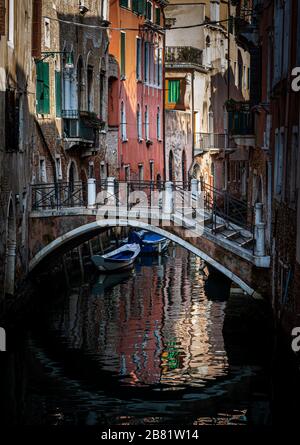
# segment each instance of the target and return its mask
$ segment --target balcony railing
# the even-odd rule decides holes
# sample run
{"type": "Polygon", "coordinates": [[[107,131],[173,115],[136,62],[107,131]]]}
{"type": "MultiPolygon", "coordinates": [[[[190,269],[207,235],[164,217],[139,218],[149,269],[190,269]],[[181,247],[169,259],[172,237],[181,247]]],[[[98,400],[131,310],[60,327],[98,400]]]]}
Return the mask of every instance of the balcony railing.
{"type": "Polygon", "coordinates": [[[213,133],[195,133],[194,136],[194,146],[195,150],[204,151],[215,149],[218,149],[223,150],[227,148],[229,148],[230,142],[229,144],[229,139],[227,134],[213,133]]]}
{"type": "Polygon", "coordinates": [[[65,137],[69,139],[76,139],[79,141],[87,141],[91,143],[95,142],[95,128],[91,126],[87,126],[84,120],[82,119],[69,118],[64,120],[64,129],[65,137]]]}
{"type": "Polygon", "coordinates": [[[203,53],[200,49],[188,46],[183,46],[181,47],[177,46],[175,47],[171,46],[167,46],[165,54],[165,62],[169,63],[188,64],[203,65],[203,53]]]}

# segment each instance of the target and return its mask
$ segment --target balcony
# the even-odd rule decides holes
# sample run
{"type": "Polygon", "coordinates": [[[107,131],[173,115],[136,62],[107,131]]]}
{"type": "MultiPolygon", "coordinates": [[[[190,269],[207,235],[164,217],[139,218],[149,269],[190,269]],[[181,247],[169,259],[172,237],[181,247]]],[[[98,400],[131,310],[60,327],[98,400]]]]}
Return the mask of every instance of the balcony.
{"type": "Polygon", "coordinates": [[[203,65],[203,51],[197,48],[187,46],[177,47],[179,46],[174,47],[168,46],[166,48],[165,57],[166,67],[173,67],[177,65],[181,67],[184,66],[192,67],[192,66],[204,68],[203,65]]]}
{"type": "Polygon", "coordinates": [[[95,145],[96,137],[97,130],[101,130],[104,126],[104,122],[99,119],[96,114],[88,111],[70,110],[62,110],[62,117],[64,120],[64,139],[66,143],[66,148],[69,149],[73,147],[78,145],[87,147],[91,147],[95,145]]]}
{"type": "Polygon", "coordinates": [[[232,151],[234,145],[230,139],[227,134],[217,133],[194,133],[194,154],[197,155],[201,154],[205,152],[209,152],[212,154],[216,154],[221,151],[228,150],[232,151]]]}
{"type": "Polygon", "coordinates": [[[236,144],[249,146],[255,144],[254,123],[253,113],[249,102],[233,102],[226,105],[228,113],[228,129],[229,135],[233,137],[236,144]]]}

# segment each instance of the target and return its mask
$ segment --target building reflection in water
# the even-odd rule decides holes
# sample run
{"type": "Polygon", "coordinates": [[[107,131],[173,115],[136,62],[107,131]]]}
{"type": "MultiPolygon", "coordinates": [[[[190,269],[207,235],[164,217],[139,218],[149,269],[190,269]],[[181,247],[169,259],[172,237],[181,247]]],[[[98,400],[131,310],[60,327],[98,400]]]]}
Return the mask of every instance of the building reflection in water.
{"type": "Polygon", "coordinates": [[[183,386],[203,386],[208,381],[224,375],[228,372],[228,364],[223,341],[222,331],[225,303],[209,301],[205,296],[203,277],[200,270],[200,260],[181,249],[177,249],[176,257],[160,264],[152,260],[138,266],[136,272],[129,275],[126,281],[120,276],[121,283],[106,289],[104,284],[86,285],[73,291],[66,300],[64,310],[58,313],[52,313],[53,328],[60,331],[69,348],[80,349],[97,361],[101,369],[117,375],[122,385],[146,386],[151,385],[165,385],[171,388],[179,388],[183,386]]]}

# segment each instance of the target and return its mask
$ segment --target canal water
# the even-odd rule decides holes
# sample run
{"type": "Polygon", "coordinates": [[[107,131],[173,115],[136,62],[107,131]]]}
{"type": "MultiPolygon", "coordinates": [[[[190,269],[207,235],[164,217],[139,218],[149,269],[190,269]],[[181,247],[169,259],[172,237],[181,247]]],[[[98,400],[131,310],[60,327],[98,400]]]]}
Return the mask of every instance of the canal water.
{"type": "Polygon", "coordinates": [[[163,258],[141,257],[133,271],[116,276],[100,277],[88,268],[82,280],[77,273],[70,280],[70,288],[57,292],[54,284],[41,282],[28,329],[24,328],[22,339],[18,339],[18,348],[2,378],[5,385],[3,402],[6,408],[6,422],[34,425],[107,425],[187,423],[197,425],[267,425],[271,422],[268,359],[266,350],[262,351],[255,339],[245,333],[245,320],[240,314],[249,312],[248,307],[242,307],[247,298],[238,294],[229,296],[226,287],[216,278],[209,278],[213,283],[208,282],[199,258],[178,247],[170,250],[163,258]],[[236,332],[223,328],[228,318],[234,321],[236,332]]]}

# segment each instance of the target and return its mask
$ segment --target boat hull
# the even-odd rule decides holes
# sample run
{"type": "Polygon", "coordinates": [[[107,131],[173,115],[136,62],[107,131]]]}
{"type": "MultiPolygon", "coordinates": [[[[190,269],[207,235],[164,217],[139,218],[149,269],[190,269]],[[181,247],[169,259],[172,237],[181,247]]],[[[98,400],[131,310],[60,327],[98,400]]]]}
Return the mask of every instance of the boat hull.
{"type": "Polygon", "coordinates": [[[117,271],[126,270],[132,268],[136,259],[140,252],[140,245],[136,244],[128,244],[114,251],[104,255],[92,255],[91,259],[95,267],[101,272],[107,273],[112,272],[112,273],[117,271]],[[122,259],[122,252],[125,256],[129,254],[132,256],[122,259]]]}

